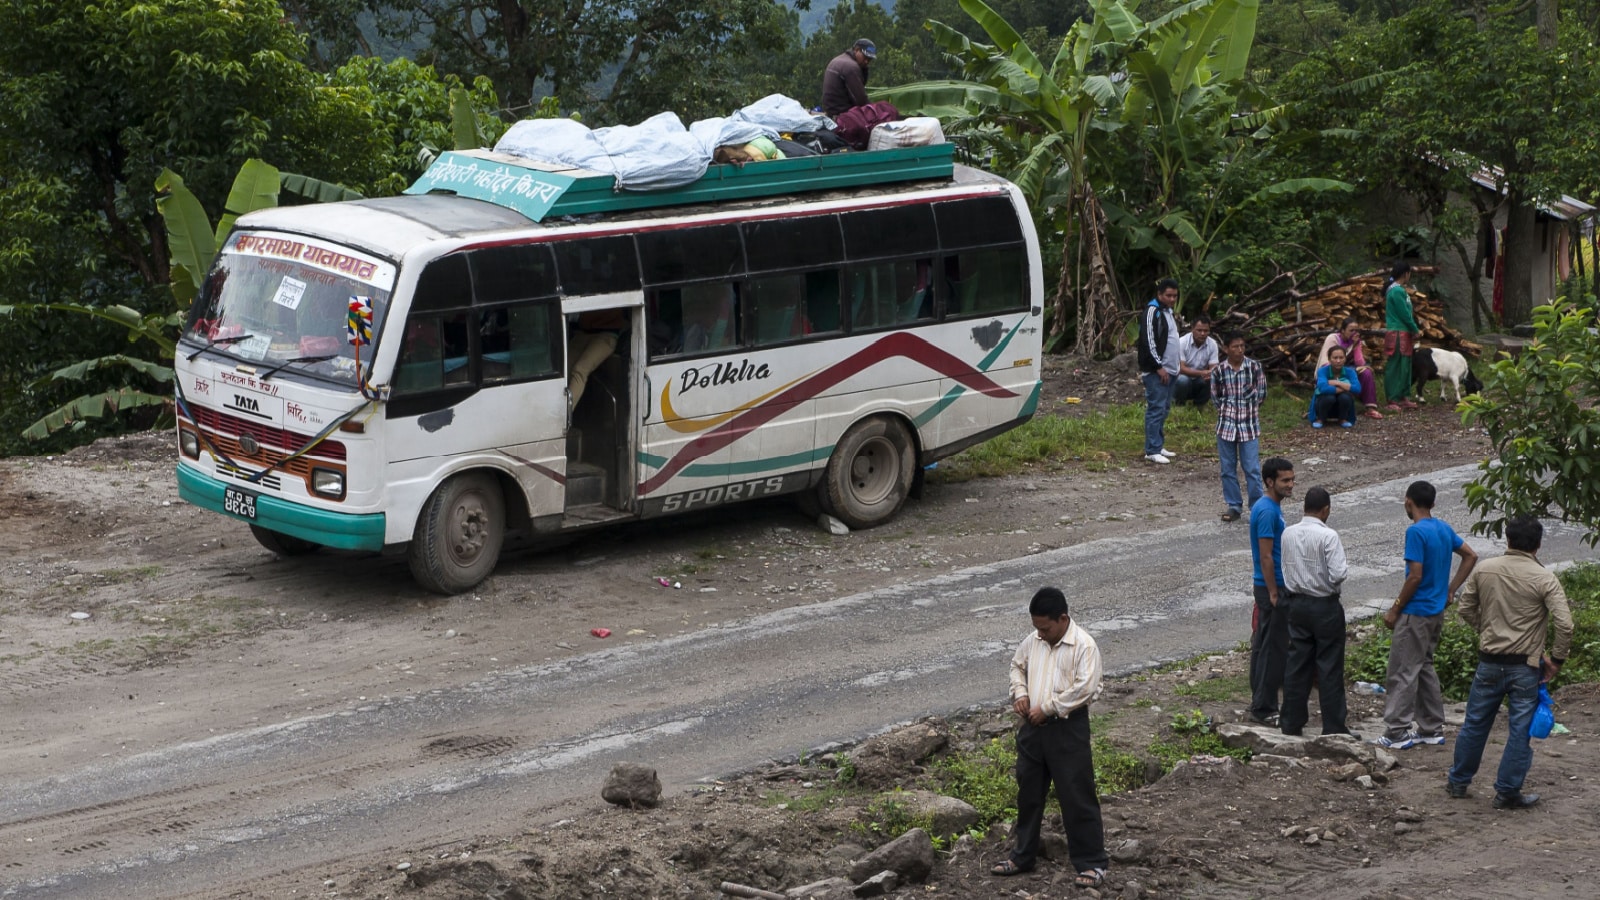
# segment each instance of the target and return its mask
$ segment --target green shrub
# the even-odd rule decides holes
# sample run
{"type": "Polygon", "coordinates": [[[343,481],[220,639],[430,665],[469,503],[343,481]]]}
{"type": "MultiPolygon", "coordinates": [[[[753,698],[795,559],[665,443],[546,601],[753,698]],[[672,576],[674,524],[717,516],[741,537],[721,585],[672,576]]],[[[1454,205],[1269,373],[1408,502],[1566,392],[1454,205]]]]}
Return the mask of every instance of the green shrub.
{"type": "Polygon", "coordinates": [[[940,793],[962,800],[975,808],[980,816],[980,827],[984,828],[996,822],[1015,819],[1017,787],[1014,775],[1016,755],[1010,742],[995,738],[973,752],[950,755],[936,762],[932,769],[940,793]]]}

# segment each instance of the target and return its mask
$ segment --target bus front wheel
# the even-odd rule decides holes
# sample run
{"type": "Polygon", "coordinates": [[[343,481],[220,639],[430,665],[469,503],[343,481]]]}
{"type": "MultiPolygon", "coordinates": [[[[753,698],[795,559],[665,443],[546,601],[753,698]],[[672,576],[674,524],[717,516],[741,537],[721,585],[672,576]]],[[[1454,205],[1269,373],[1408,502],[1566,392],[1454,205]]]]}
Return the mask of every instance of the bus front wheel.
{"type": "Polygon", "coordinates": [[[314,553],[322,547],[316,543],[254,525],[249,525],[251,533],[261,546],[277,555],[285,557],[299,556],[314,553]]]}
{"type": "Polygon", "coordinates": [[[916,451],[912,435],[900,419],[888,417],[874,417],[854,424],[841,438],[829,460],[825,485],[827,505],[832,513],[852,528],[870,528],[889,521],[898,511],[911,491],[915,470],[916,451]]]}
{"type": "Polygon", "coordinates": [[[437,593],[452,595],[468,591],[483,581],[495,568],[504,538],[504,499],[495,478],[481,473],[454,476],[436,489],[422,509],[415,527],[409,558],[411,572],[421,586],[437,593]]]}

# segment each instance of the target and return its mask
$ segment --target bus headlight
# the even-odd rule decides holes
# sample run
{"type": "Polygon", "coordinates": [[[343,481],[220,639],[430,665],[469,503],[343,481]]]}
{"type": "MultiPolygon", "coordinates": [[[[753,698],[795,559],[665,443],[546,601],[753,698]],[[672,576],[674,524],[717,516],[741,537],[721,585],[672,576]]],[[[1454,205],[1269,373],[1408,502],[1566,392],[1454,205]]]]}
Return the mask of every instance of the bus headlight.
{"type": "Polygon", "coordinates": [[[180,452],[191,459],[199,459],[200,449],[198,435],[186,429],[179,429],[179,436],[180,452]]]}
{"type": "Polygon", "coordinates": [[[311,473],[311,488],[314,493],[336,499],[342,499],[345,493],[345,483],[343,473],[323,468],[314,468],[311,473]]]}

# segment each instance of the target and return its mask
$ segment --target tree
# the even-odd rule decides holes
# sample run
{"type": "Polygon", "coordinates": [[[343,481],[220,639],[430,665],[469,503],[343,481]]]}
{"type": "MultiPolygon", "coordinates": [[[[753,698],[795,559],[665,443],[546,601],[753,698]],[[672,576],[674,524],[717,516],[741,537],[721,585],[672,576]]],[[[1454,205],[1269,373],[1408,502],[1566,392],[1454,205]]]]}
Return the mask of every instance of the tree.
{"type": "MultiPolygon", "coordinates": [[[[404,185],[422,167],[415,150],[429,140],[448,147],[453,127],[448,92],[461,84],[409,63],[355,67],[328,79],[303,64],[304,43],[273,0],[105,0],[92,4],[15,0],[0,6],[0,199],[7,213],[0,223],[0,302],[36,310],[56,303],[108,310],[122,305],[141,319],[172,314],[167,236],[149,188],[163,168],[181,172],[204,208],[219,212],[234,173],[245,159],[256,155],[310,176],[368,191],[404,185]]],[[[124,340],[125,328],[34,311],[0,319],[0,344],[15,350],[0,358],[0,424],[21,426],[68,399],[47,375],[69,362],[101,358],[124,340]]],[[[99,367],[82,372],[93,390],[119,387],[119,371],[99,367]]],[[[480,83],[472,96],[493,104],[493,92],[480,83]]],[[[153,348],[139,358],[165,364],[153,348]]]]}
{"type": "MultiPolygon", "coordinates": [[[[399,41],[427,35],[417,59],[464,78],[486,75],[499,87],[514,113],[534,107],[543,96],[556,96],[563,106],[608,123],[672,109],[687,118],[726,113],[754,99],[740,88],[740,66],[748,61],[722,52],[729,46],[749,47],[752,39],[788,37],[773,24],[787,14],[772,0],[503,0],[492,4],[467,0],[372,0],[380,33],[399,41]]],[[[760,52],[778,52],[779,46],[757,43],[760,52]]]]}
{"type": "Polygon", "coordinates": [[[1519,355],[1495,361],[1480,393],[1464,399],[1464,422],[1482,424],[1496,453],[1480,465],[1481,474],[1465,487],[1467,506],[1480,517],[1473,531],[1501,536],[1507,519],[1518,514],[1557,515],[1586,529],[1585,540],[1592,546],[1600,541],[1600,407],[1600,344],[1593,336],[1594,311],[1560,301],[1533,310],[1535,338],[1519,355]]]}
{"type": "Polygon", "coordinates": [[[1228,177],[1242,156],[1271,135],[1252,133],[1278,116],[1274,111],[1241,118],[1243,86],[1254,30],[1256,0],[1199,0],[1145,22],[1123,0],[1093,0],[1093,17],[1073,25],[1048,68],[1021,35],[981,0],[960,0],[994,44],[980,44],[941,22],[928,23],[934,37],[962,66],[961,80],[916,83],[877,92],[900,107],[938,116],[1023,190],[1062,238],[1064,266],[1052,308],[1051,342],[1058,342],[1075,326],[1079,351],[1105,352],[1115,348],[1118,303],[1110,251],[1124,251],[1117,271],[1127,271],[1131,252],[1149,252],[1165,273],[1215,274],[1236,251],[1224,240],[1240,208],[1292,192],[1344,187],[1332,180],[1296,178],[1269,184],[1237,184],[1228,177]]]}
{"type": "MultiPolygon", "coordinates": [[[[1352,35],[1297,67],[1279,88],[1294,103],[1301,123],[1340,136],[1322,149],[1369,192],[1399,187],[1439,222],[1450,196],[1475,197],[1468,177],[1482,169],[1494,179],[1498,199],[1476,204],[1476,226],[1451,237],[1464,259],[1473,256],[1501,207],[1509,213],[1505,321],[1526,322],[1532,304],[1527,273],[1540,234],[1534,224],[1536,205],[1595,182],[1596,137],[1593,123],[1600,120],[1600,58],[1590,33],[1567,21],[1555,50],[1540,49],[1536,31],[1494,5],[1475,19],[1445,0],[1428,0],[1369,34],[1352,35]]],[[[1482,274],[1480,254],[1473,275],[1482,274]]]]}

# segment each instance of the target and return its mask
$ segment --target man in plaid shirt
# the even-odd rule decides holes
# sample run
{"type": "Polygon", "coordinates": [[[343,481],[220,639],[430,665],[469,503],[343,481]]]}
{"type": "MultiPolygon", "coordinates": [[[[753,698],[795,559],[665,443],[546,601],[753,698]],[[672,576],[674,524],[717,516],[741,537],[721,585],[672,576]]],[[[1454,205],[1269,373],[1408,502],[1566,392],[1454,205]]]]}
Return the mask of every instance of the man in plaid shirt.
{"type": "Polygon", "coordinates": [[[1248,499],[1251,507],[1263,492],[1259,454],[1259,409],[1266,396],[1267,386],[1263,368],[1256,360],[1246,357],[1244,336],[1232,333],[1224,342],[1226,358],[1211,374],[1211,394],[1218,413],[1217,438],[1223,494],[1226,508],[1221,517],[1226,522],[1237,521],[1243,507],[1237,471],[1242,466],[1248,486],[1248,499]]]}

